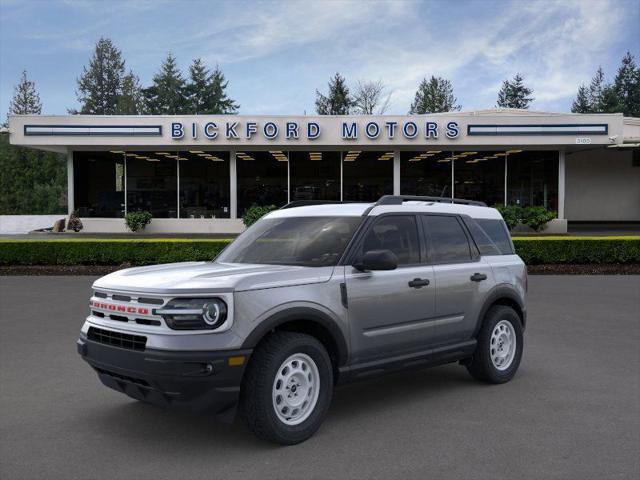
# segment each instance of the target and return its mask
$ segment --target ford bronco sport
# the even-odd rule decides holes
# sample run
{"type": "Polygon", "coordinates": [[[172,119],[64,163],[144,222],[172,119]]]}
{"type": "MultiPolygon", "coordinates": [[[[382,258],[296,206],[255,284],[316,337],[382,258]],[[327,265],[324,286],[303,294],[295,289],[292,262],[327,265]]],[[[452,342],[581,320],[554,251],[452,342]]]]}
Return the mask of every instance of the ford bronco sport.
{"type": "Polygon", "coordinates": [[[526,322],[525,295],[527,280],[525,264],[515,253],[507,228],[499,212],[478,202],[434,197],[384,196],[376,204],[353,203],[298,206],[292,203],[263,217],[231,243],[214,261],[190,262],[125,269],[100,278],[94,284],[87,317],[77,343],[79,354],[91,365],[105,385],[146,403],[197,410],[212,410],[230,421],[238,405],[251,430],[258,436],[282,444],[294,444],[309,438],[319,427],[328,410],[335,384],[397,369],[460,362],[476,379],[495,384],[509,381],[517,371],[523,350],[523,332],[526,322]]]}

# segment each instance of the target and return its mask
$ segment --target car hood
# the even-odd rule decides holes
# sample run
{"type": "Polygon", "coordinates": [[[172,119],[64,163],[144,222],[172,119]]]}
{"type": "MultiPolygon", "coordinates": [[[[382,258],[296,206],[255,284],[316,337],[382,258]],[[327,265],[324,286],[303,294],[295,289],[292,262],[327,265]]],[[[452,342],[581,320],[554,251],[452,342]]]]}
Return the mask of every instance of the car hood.
{"type": "Polygon", "coordinates": [[[212,262],[183,262],[125,269],[107,275],[94,282],[94,288],[124,291],[158,293],[196,293],[241,291],[326,282],[332,275],[333,267],[310,267],[222,263],[212,262]]]}

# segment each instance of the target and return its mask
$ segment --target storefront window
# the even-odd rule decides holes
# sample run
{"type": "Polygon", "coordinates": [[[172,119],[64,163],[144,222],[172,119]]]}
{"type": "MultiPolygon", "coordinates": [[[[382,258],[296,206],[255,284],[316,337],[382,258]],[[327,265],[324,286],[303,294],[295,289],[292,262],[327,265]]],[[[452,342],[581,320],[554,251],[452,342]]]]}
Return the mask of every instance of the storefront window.
{"type": "Polygon", "coordinates": [[[280,207],[287,203],[287,191],[288,157],[286,151],[258,151],[254,152],[237,152],[236,157],[237,183],[237,197],[238,215],[242,216],[246,210],[254,204],[262,206],[273,205],[280,207]]]}
{"type": "Polygon", "coordinates": [[[469,151],[454,152],[454,177],[455,181],[454,196],[462,199],[482,201],[491,206],[504,203],[505,157],[506,153],[502,151],[469,151]]]}
{"type": "Polygon", "coordinates": [[[513,150],[508,153],[508,190],[507,199],[509,205],[532,206],[543,206],[550,210],[558,211],[558,151],[523,151],[513,150]]]}
{"type": "Polygon", "coordinates": [[[290,165],[290,200],[340,200],[340,152],[319,152],[293,152],[289,153],[290,165]]]}
{"type": "Polygon", "coordinates": [[[423,151],[401,152],[401,194],[408,195],[451,197],[451,152],[432,149],[423,151]]]}
{"type": "Polygon", "coordinates": [[[343,201],[355,201],[372,202],[378,200],[381,196],[393,193],[393,151],[358,151],[343,152],[343,201]]]}
{"type": "Polygon", "coordinates": [[[127,211],[148,211],[156,218],[177,218],[177,161],[178,155],[174,152],[127,152],[127,211]]]}
{"type": "Polygon", "coordinates": [[[92,217],[123,218],[125,209],[124,200],[124,152],[74,152],[73,156],[74,170],[74,204],[81,217],[92,217]]]}
{"type": "Polygon", "coordinates": [[[185,152],[178,152],[180,211],[180,218],[230,218],[230,187],[229,156],[228,152],[214,152],[194,150],[185,152]]]}

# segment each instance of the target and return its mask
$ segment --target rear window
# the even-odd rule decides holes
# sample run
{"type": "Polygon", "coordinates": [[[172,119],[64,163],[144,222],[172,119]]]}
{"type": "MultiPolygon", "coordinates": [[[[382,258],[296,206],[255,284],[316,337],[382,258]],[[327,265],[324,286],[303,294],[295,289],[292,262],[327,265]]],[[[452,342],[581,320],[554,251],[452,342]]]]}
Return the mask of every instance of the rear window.
{"type": "Polygon", "coordinates": [[[514,254],[513,246],[508,230],[503,220],[499,219],[476,219],[476,221],[489,238],[498,249],[502,255],[514,254]]]}

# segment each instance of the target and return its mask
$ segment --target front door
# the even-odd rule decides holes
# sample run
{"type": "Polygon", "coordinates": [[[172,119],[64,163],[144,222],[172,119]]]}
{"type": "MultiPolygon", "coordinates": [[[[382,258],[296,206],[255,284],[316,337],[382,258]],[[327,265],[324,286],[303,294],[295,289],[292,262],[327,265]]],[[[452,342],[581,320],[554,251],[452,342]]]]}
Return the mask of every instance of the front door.
{"type": "Polygon", "coordinates": [[[362,272],[348,265],[344,268],[353,357],[356,362],[371,360],[413,350],[419,350],[427,345],[429,331],[428,322],[434,316],[435,302],[435,287],[433,267],[424,263],[417,219],[415,215],[399,215],[393,214],[376,218],[365,234],[357,250],[356,259],[369,250],[388,249],[398,257],[398,268],[394,270],[362,272]]]}

